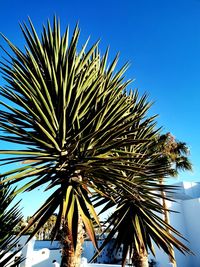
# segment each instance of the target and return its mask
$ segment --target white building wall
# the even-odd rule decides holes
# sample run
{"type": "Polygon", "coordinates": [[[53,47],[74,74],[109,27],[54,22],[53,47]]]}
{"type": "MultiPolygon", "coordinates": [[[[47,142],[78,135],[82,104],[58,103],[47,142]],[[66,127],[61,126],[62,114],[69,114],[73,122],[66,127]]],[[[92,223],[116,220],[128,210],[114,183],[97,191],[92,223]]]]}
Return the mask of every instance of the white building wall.
{"type": "Polygon", "coordinates": [[[22,236],[20,239],[19,244],[22,248],[23,247],[20,255],[26,259],[20,264],[20,267],[48,267],[52,266],[52,261],[55,260],[60,263],[61,258],[61,254],[60,249],[48,249],[48,247],[54,247],[52,246],[50,241],[45,241],[43,246],[47,246],[47,248],[43,248],[36,250],[34,250],[35,238],[33,238],[26,244],[27,239],[28,241],[29,236],[22,236]]]}
{"type": "MultiPolygon", "coordinates": [[[[170,224],[177,230],[181,233],[183,237],[187,239],[189,242],[186,241],[177,237],[180,240],[192,251],[194,252],[195,256],[193,255],[183,254],[175,248],[175,256],[177,264],[177,267],[200,267],[200,197],[200,183],[192,182],[182,182],[177,184],[180,188],[174,196],[172,197],[176,199],[176,202],[168,202],[168,207],[172,210],[179,212],[177,213],[171,212],[170,217],[170,224]]],[[[165,253],[160,250],[156,247],[156,261],[158,262],[158,266],[165,267],[169,266],[169,260],[165,253]]]]}
{"type": "Polygon", "coordinates": [[[200,183],[196,182],[183,182],[178,184],[182,187],[180,191],[181,192],[177,194],[177,198],[182,198],[177,200],[179,204],[172,204],[172,209],[180,212],[179,214],[171,215],[171,224],[178,230],[183,234],[183,236],[190,242],[184,242],[196,255],[187,255],[185,256],[176,250],[175,249],[175,254],[177,262],[177,266],[180,267],[184,266],[185,267],[200,267],[200,241],[199,243],[200,232],[200,183]]]}
{"type": "Polygon", "coordinates": [[[45,249],[45,248],[40,251],[34,251],[33,255],[32,259],[33,257],[32,267],[48,267],[53,266],[52,263],[53,260],[56,260],[59,264],[61,260],[61,255],[60,250],[53,250],[45,249]]]}
{"type": "Polygon", "coordinates": [[[32,267],[32,263],[33,259],[32,258],[35,239],[36,238],[32,238],[26,245],[26,243],[29,237],[28,235],[26,236],[27,235],[23,236],[20,239],[19,245],[22,247],[22,257],[26,258],[25,259],[20,265],[20,267],[32,267]]]}
{"type": "Polygon", "coordinates": [[[186,238],[187,238],[189,242],[188,247],[192,250],[195,255],[187,256],[189,258],[191,265],[187,267],[200,267],[200,198],[196,198],[189,200],[183,201],[183,212],[185,216],[185,218],[184,216],[187,232],[186,238]]]}
{"type": "MultiPolygon", "coordinates": [[[[177,202],[170,203],[170,209],[172,209],[174,211],[179,212],[177,213],[171,212],[170,217],[170,224],[177,230],[181,233],[183,237],[188,239],[188,234],[187,225],[185,219],[185,213],[183,207],[184,200],[177,200],[177,202]]],[[[189,255],[185,255],[175,248],[174,247],[175,254],[175,258],[177,263],[177,267],[192,267],[191,265],[191,261],[189,257],[189,255]]],[[[189,243],[183,239],[181,239],[178,235],[177,238],[178,239],[188,247],[189,245],[189,243]]]]}

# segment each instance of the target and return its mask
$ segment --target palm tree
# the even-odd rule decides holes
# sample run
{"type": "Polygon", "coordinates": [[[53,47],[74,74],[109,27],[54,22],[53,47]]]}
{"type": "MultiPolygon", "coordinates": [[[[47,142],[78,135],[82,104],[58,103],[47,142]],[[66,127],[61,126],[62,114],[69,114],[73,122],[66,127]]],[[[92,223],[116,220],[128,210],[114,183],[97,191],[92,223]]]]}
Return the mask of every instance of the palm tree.
{"type": "Polygon", "coordinates": [[[9,184],[4,184],[4,187],[1,183],[0,186],[0,203],[1,201],[0,210],[0,225],[1,229],[0,234],[0,265],[3,266],[17,266],[22,260],[20,257],[15,263],[13,259],[19,251],[19,250],[15,248],[18,242],[18,238],[15,238],[15,235],[14,228],[19,221],[20,221],[22,217],[20,212],[19,209],[19,202],[15,204],[15,206],[12,205],[13,202],[15,197],[13,194],[15,190],[10,188],[9,184]],[[11,252],[12,249],[14,249],[14,252],[11,252]]]}
{"type": "MultiPolygon", "coordinates": [[[[22,233],[27,231],[32,225],[37,224],[30,238],[45,224],[53,213],[58,210],[53,238],[61,231],[62,241],[62,266],[79,266],[80,244],[83,240],[83,227],[97,248],[94,226],[100,223],[90,197],[95,194],[100,195],[103,199],[114,200],[116,194],[122,198],[126,195],[134,201],[138,200],[143,203],[143,198],[139,195],[138,187],[143,188],[143,182],[147,181],[149,187],[144,187],[144,193],[154,190],[156,177],[164,177],[168,167],[164,161],[156,161],[157,153],[149,149],[155,142],[157,135],[154,117],[147,117],[147,112],[151,105],[147,100],[146,95],[139,97],[137,91],[126,91],[129,81],[124,81],[123,75],[129,64],[124,65],[117,73],[115,69],[118,59],[118,54],[111,64],[107,67],[108,49],[102,57],[99,51],[97,42],[88,51],[86,47],[88,40],[81,49],[77,48],[80,31],[77,25],[70,41],[68,28],[61,37],[59,22],[55,17],[52,29],[49,21],[47,28],[43,26],[43,32],[40,39],[37,34],[31,21],[29,27],[25,24],[20,26],[28,45],[22,51],[5,38],[13,53],[7,53],[11,61],[4,61],[0,66],[7,84],[1,88],[0,93],[8,102],[1,102],[3,108],[0,111],[0,125],[4,133],[0,136],[1,140],[21,144],[21,149],[11,150],[1,150],[0,153],[8,156],[1,160],[3,164],[24,163],[15,169],[5,172],[2,176],[7,178],[3,181],[12,184],[24,181],[23,185],[14,193],[27,192],[46,184],[46,190],[54,189],[54,191],[34,215],[22,233]]],[[[154,209],[162,209],[151,196],[151,200],[155,205],[154,209]]],[[[183,250],[188,251],[179,241],[174,242],[183,250]]],[[[152,211],[148,216],[154,216],[152,211]]]]}
{"type": "MultiPolygon", "coordinates": [[[[174,137],[171,133],[167,133],[162,135],[161,135],[158,140],[158,144],[157,149],[161,152],[161,156],[166,158],[170,164],[171,168],[170,169],[170,175],[174,177],[178,175],[179,171],[191,171],[192,169],[192,165],[189,159],[188,160],[189,150],[186,144],[186,143],[178,141],[174,137]]],[[[166,194],[163,190],[162,193],[162,202],[164,214],[164,221],[168,224],[170,224],[169,212],[166,201],[166,194]]],[[[176,263],[174,251],[173,246],[171,246],[170,249],[170,254],[169,259],[173,266],[176,267],[176,263]]],[[[164,182],[164,178],[162,176],[160,179],[160,185],[162,186],[164,182]]],[[[168,231],[169,233],[169,229],[165,229],[168,231]]]]}
{"type": "Polygon", "coordinates": [[[161,135],[158,140],[158,147],[157,149],[161,151],[162,157],[166,157],[166,158],[169,162],[171,166],[171,176],[172,176],[176,177],[179,173],[179,171],[191,171],[192,169],[192,165],[188,157],[190,153],[189,148],[188,148],[186,143],[185,142],[181,142],[175,139],[175,138],[171,133],[167,133],[162,135],[161,135]]]}
{"type": "MultiPolygon", "coordinates": [[[[172,167],[168,160],[162,154],[157,148],[157,141],[155,140],[148,148],[146,155],[148,159],[145,163],[146,167],[150,172],[150,178],[148,175],[134,176],[130,172],[126,171],[126,176],[135,183],[133,190],[134,194],[128,194],[124,195],[119,188],[115,193],[109,192],[113,199],[104,199],[99,195],[94,196],[93,201],[95,207],[104,206],[101,211],[100,214],[106,211],[110,208],[116,208],[113,213],[105,222],[106,227],[104,233],[108,232],[109,233],[99,250],[101,252],[111,239],[115,239],[115,244],[117,251],[122,246],[122,265],[125,266],[127,258],[129,258],[129,263],[132,263],[136,267],[148,267],[148,254],[150,250],[155,257],[154,243],[172,258],[173,256],[172,246],[174,246],[184,254],[190,252],[186,246],[177,239],[177,237],[184,239],[182,235],[161,217],[167,209],[159,202],[166,199],[166,193],[171,192],[176,188],[173,186],[161,184],[158,176],[157,178],[157,169],[154,169],[155,161],[159,165],[163,166],[164,162],[168,165],[168,174],[172,172],[172,167]],[[152,151],[157,151],[157,159],[152,152],[152,151]]],[[[143,162],[144,158],[138,157],[138,164],[143,162]]],[[[91,260],[94,260],[99,253],[98,251],[91,260]]],[[[136,148],[129,147],[130,152],[136,148]]],[[[167,199],[170,200],[169,196],[167,199]]]]}

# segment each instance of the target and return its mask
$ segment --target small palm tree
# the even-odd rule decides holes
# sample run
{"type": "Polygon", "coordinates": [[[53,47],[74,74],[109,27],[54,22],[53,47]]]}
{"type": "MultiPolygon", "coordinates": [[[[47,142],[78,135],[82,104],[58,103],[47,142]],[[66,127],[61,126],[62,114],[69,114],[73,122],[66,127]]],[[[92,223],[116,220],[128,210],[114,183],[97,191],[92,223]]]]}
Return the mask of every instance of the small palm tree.
{"type": "MultiPolygon", "coordinates": [[[[181,242],[179,241],[177,237],[184,239],[182,235],[167,222],[162,217],[166,210],[160,201],[166,199],[165,193],[174,191],[174,186],[166,185],[161,184],[157,172],[158,170],[153,168],[157,165],[162,166],[165,164],[168,166],[168,173],[171,173],[171,165],[167,159],[156,149],[157,145],[156,139],[148,148],[146,155],[149,160],[145,162],[146,168],[150,171],[150,175],[132,176],[132,173],[125,171],[127,177],[134,182],[135,187],[131,190],[134,194],[124,194],[119,190],[109,193],[112,197],[112,199],[103,199],[98,193],[93,199],[95,208],[104,205],[104,206],[100,213],[100,214],[110,208],[115,208],[115,210],[111,216],[106,220],[105,225],[106,225],[105,232],[109,232],[104,242],[99,250],[102,251],[103,249],[111,239],[115,239],[115,244],[117,251],[122,246],[122,265],[125,266],[127,258],[129,258],[129,264],[131,261],[134,267],[148,267],[148,254],[150,250],[155,257],[154,243],[172,258],[173,256],[172,246],[174,246],[184,254],[190,252],[186,246],[181,242]],[[157,150],[157,157],[151,152],[157,150]]],[[[138,158],[138,163],[142,164],[144,158],[138,158]]],[[[99,254],[96,252],[92,260],[99,254]]],[[[133,148],[129,147],[131,153],[133,148]]]]}
{"type": "Polygon", "coordinates": [[[181,142],[175,139],[173,135],[171,133],[167,133],[162,135],[161,135],[158,140],[158,150],[162,153],[162,157],[166,157],[171,166],[171,176],[172,176],[176,177],[179,173],[181,171],[191,171],[192,169],[192,165],[188,157],[190,153],[189,149],[186,143],[185,142],[181,142]]]}
{"type": "MultiPolygon", "coordinates": [[[[80,244],[83,240],[83,226],[97,248],[94,226],[100,224],[91,199],[92,195],[97,194],[104,198],[119,203],[116,198],[116,193],[121,200],[127,195],[129,200],[144,203],[142,192],[149,198],[149,192],[155,190],[155,178],[165,176],[167,169],[166,162],[154,160],[159,156],[150,147],[154,144],[157,133],[154,117],[147,117],[147,112],[150,106],[145,95],[140,98],[137,91],[125,92],[130,81],[124,81],[123,75],[127,68],[128,63],[117,72],[115,68],[118,60],[118,54],[111,64],[107,67],[108,51],[102,56],[99,51],[98,42],[86,51],[87,41],[81,49],[77,49],[80,31],[77,25],[70,41],[68,28],[61,37],[59,22],[55,17],[52,30],[50,23],[44,29],[40,39],[37,34],[31,21],[29,27],[25,24],[21,26],[27,45],[23,51],[14,46],[8,39],[4,37],[11,49],[10,60],[2,63],[1,69],[7,84],[1,88],[0,93],[8,102],[1,102],[2,108],[0,112],[0,125],[4,132],[0,137],[3,140],[23,145],[19,150],[0,150],[1,154],[8,155],[2,161],[7,164],[20,162],[25,164],[6,172],[2,176],[7,177],[4,182],[9,181],[11,185],[25,180],[24,184],[15,193],[27,192],[46,184],[46,190],[54,189],[54,191],[34,215],[23,232],[36,223],[38,223],[30,238],[45,224],[53,213],[58,210],[53,238],[61,231],[62,241],[62,266],[79,266],[80,244]],[[148,183],[148,187],[143,186],[144,181],[148,183]]],[[[153,211],[146,217],[153,216],[155,209],[162,210],[150,193],[152,205],[155,204],[153,211]]],[[[188,251],[183,245],[176,241],[181,250],[188,251]]],[[[141,242],[146,245],[147,238],[141,242]]],[[[122,203],[128,203],[125,199],[122,203]]],[[[155,223],[150,227],[156,227],[155,223]]]]}

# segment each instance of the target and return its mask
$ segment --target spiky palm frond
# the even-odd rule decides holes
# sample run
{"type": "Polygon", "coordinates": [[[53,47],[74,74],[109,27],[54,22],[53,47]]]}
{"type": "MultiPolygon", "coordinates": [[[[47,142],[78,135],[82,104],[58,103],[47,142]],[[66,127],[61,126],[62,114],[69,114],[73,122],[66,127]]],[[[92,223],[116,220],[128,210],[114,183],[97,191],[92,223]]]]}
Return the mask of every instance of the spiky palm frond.
{"type": "MultiPolygon", "coordinates": [[[[154,245],[163,250],[168,255],[172,256],[170,248],[173,245],[180,251],[185,254],[188,253],[192,253],[184,243],[179,240],[180,239],[185,240],[181,233],[165,222],[162,218],[163,208],[160,199],[162,199],[161,191],[165,189],[165,192],[172,192],[177,189],[175,186],[163,185],[158,184],[158,182],[154,182],[150,183],[146,178],[134,189],[135,197],[128,195],[122,196],[117,191],[115,195],[111,191],[110,193],[115,201],[104,199],[98,195],[94,198],[94,206],[98,207],[103,205],[100,214],[112,207],[114,211],[104,223],[105,226],[104,233],[108,233],[101,247],[91,260],[92,262],[97,257],[108,243],[113,239],[115,240],[115,247],[117,251],[122,247],[122,264],[124,267],[128,257],[134,260],[133,253],[140,255],[141,251],[142,250],[147,252],[148,254],[150,250],[155,257],[155,252],[154,245]]],[[[166,199],[171,200],[167,196],[166,199]]]]}
{"type": "Polygon", "coordinates": [[[0,210],[0,265],[3,266],[11,266],[11,263],[13,267],[18,265],[18,264],[24,259],[20,258],[14,263],[13,259],[17,254],[20,250],[15,248],[19,240],[19,238],[15,237],[14,228],[19,221],[21,220],[22,216],[19,210],[19,202],[12,206],[13,201],[15,197],[14,198],[13,192],[14,194],[14,189],[11,189],[9,185],[7,184],[3,184],[5,185],[0,184],[0,203],[1,201],[0,210]],[[14,252],[11,252],[12,249],[14,249],[14,252]]]}

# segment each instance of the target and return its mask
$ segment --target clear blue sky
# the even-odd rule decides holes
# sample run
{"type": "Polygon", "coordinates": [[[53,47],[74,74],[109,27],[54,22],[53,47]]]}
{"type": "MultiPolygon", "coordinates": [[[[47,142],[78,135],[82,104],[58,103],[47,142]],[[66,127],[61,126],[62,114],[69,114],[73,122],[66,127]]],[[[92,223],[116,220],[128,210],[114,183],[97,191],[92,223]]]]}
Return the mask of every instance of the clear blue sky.
{"type": "MultiPolygon", "coordinates": [[[[178,139],[187,143],[191,151],[191,158],[194,168],[193,173],[180,173],[179,180],[200,181],[200,123],[200,107],[199,103],[200,95],[200,0],[126,0],[122,1],[106,0],[97,1],[87,0],[83,1],[49,0],[37,0],[33,1],[17,0],[9,0],[1,2],[0,21],[0,31],[8,37],[15,44],[22,48],[24,43],[18,22],[27,21],[27,16],[30,16],[38,32],[40,32],[42,23],[46,24],[47,18],[52,19],[54,14],[60,17],[63,30],[69,24],[72,29],[78,20],[81,30],[81,41],[85,41],[90,34],[91,38],[90,44],[101,38],[100,47],[102,51],[110,44],[110,60],[120,50],[120,65],[127,61],[131,61],[131,66],[127,73],[127,78],[135,79],[132,88],[138,88],[141,93],[148,92],[150,101],[156,101],[151,111],[152,114],[159,114],[158,125],[163,127],[163,132],[170,132],[178,139]]],[[[23,195],[24,214],[29,216],[44,196],[41,191],[23,195]]],[[[6,45],[1,38],[0,44],[6,45]]],[[[0,78],[1,86],[4,81],[0,78]]],[[[4,53],[0,52],[0,56],[4,53]]]]}

